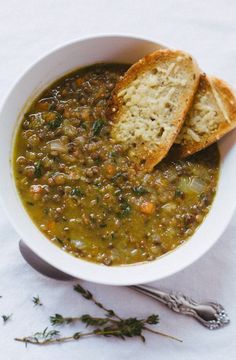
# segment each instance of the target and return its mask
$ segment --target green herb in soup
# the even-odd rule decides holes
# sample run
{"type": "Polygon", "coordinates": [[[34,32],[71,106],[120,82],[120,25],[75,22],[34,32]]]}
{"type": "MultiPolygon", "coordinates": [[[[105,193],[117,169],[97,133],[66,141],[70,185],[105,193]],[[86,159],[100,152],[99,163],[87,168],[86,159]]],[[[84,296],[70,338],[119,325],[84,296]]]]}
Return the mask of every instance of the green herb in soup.
{"type": "Polygon", "coordinates": [[[128,151],[125,146],[114,142],[110,136],[111,125],[106,116],[106,108],[112,89],[128,66],[104,64],[92,66],[78,71],[59,80],[44,92],[39,97],[30,107],[25,115],[16,137],[14,167],[17,187],[24,205],[33,221],[50,240],[75,256],[91,261],[108,265],[129,264],[152,260],[177,247],[193,234],[208,212],[214,197],[218,178],[219,156],[216,144],[196,155],[180,161],[163,160],[151,174],[145,174],[135,169],[128,156],[128,151]]]}

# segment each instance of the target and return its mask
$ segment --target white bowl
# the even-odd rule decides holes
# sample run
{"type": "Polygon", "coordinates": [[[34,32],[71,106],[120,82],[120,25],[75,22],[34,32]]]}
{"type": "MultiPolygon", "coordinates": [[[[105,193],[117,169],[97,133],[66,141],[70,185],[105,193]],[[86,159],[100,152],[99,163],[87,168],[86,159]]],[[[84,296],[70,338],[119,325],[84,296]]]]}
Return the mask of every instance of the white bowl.
{"type": "Polygon", "coordinates": [[[2,204],[6,211],[12,224],[28,246],[39,256],[53,266],[75,277],[98,283],[114,285],[128,285],[148,282],[160,279],[175,273],[191,264],[206,252],[218,239],[226,227],[235,209],[236,201],[235,181],[236,175],[236,131],[232,132],[219,143],[221,158],[221,171],[218,189],[213,205],[206,219],[191,238],[175,250],[154,261],[142,264],[123,266],[108,267],[78,259],[63,251],[48,240],[36,227],[25,210],[18,195],[12,173],[12,166],[11,161],[14,137],[17,126],[28,103],[46,87],[55,80],[74,69],[99,62],[122,62],[131,63],[161,46],[145,39],[121,36],[100,36],[94,38],[90,38],[76,41],[61,47],[53,51],[39,60],[22,75],[7,97],[2,108],[0,118],[0,137],[1,141],[0,164],[1,171],[0,182],[0,196],[2,204]]]}

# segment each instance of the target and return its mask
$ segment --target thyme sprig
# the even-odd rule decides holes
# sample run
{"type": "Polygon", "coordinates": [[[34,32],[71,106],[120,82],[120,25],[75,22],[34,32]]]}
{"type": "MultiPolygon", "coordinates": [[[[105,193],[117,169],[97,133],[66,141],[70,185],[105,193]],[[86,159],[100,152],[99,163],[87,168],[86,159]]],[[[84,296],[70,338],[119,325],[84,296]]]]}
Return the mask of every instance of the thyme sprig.
{"type": "Polygon", "coordinates": [[[41,333],[36,333],[33,335],[28,337],[20,338],[15,338],[15,340],[20,342],[24,342],[27,347],[27,343],[38,345],[45,345],[54,343],[65,342],[76,340],[78,340],[84,337],[95,336],[103,336],[107,337],[111,336],[118,337],[122,339],[125,339],[121,331],[117,329],[113,330],[109,328],[105,328],[103,329],[96,329],[90,332],[85,333],[77,332],[70,336],[62,337],[60,337],[60,332],[58,331],[52,331],[54,330],[49,331],[50,335],[46,336],[42,336],[45,330],[41,333]]]}
{"type": "Polygon", "coordinates": [[[82,287],[82,286],[78,284],[74,286],[74,291],[75,291],[82,295],[85,299],[93,302],[96,306],[105,311],[106,315],[109,317],[114,317],[121,320],[121,318],[111,309],[106,308],[106,307],[95,299],[91,292],[90,292],[82,287]]]}
{"type": "Polygon", "coordinates": [[[94,336],[115,337],[124,340],[133,337],[138,337],[145,343],[144,331],[147,331],[179,341],[177,338],[155,330],[149,327],[149,325],[155,325],[159,323],[159,315],[153,314],[144,319],[139,319],[135,317],[122,318],[112,310],[106,307],[95,299],[91,292],[88,291],[78,284],[79,285],[74,286],[74,290],[82,295],[85,299],[93,302],[98,307],[104,311],[106,317],[95,317],[88,314],[85,314],[81,316],[73,317],[66,317],[57,313],[49,317],[52,326],[57,326],[80,322],[86,325],[86,327],[94,327],[96,328],[88,332],[76,332],[69,336],[61,336],[60,332],[56,330],[48,330],[48,327],[41,332],[38,332],[30,336],[19,338],[15,338],[16,341],[24,342],[27,346],[28,343],[38,345],[45,345],[55,343],[59,343],[77,340],[86,337],[94,336]]]}
{"type": "Polygon", "coordinates": [[[5,315],[6,314],[2,315],[1,316],[3,320],[3,322],[4,324],[10,320],[13,314],[5,315]]]}
{"type": "Polygon", "coordinates": [[[21,339],[19,338],[15,338],[16,341],[20,341],[25,343],[26,346],[27,344],[27,343],[43,345],[41,344],[47,344],[53,341],[54,342],[58,340],[56,339],[60,339],[60,332],[57,330],[48,330],[48,327],[47,327],[41,332],[37,332],[31,336],[25,337],[21,339]]]}
{"type": "MultiPolygon", "coordinates": [[[[74,286],[74,290],[82,295],[85,299],[93,302],[96,306],[105,311],[105,312],[108,317],[115,318],[119,320],[123,319],[116,313],[112,310],[107,308],[102,304],[96,300],[92,294],[92,293],[85,289],[79,284],[78,284],[74,286]]],[[[182,342],[182,340],[170,335],[154,330],[147,326],[144,326],[143,330],[163,336],[177,341],[182,342]]],[[[148,319],[147,324],[152,325],[157,324],[159,321],[159,316],[154,314],[149,316],[147,319],[148,319]]]]}
{"type": "Polygon", "coordinates": [[[42,306],[43,305],[38,295],[32,298],[32,302],[34,303],[34,306],[42,306]]]}
{"type": "MultiPolygon", "coordinates": [[[[94,336],[115,337],[124,340],[128,338],[135,337],[139,337],[145,343],[145,338],[143,334],[143,330],[146,330],[145,325],[146,323],[150,323],[150,319],[152,316],[145,320],[141,320],[136,318],[131,318],[125,319],[118,321],[112,321],[113,324],[108,325],[102,328],[96,328],[89,332],[76,332],[69,336],[64,337],[60,336],[60,332],[56,330],[50,330],[49,331],[47,327],[43,332],[37,332],[31,336],[20,338],[15,338],[16,341],[23,342],[27,345],[28,343],[38,345],[44,345],[61,342],[60,343],[69,341],[78,340],[84,337],[94,336]]],[[[151,332],[163,336],[179,341],[182,341],[172,336],[151,329],[151,332]]],[[[111,323],[111,319],[106,318],[107,323],[111,323]]],[[[153,324],[153,319],[152,319],[150,324],[153,324]]]]}
{"type": "Polygon", "coordinates": [[[83,315],[79,317],[65,317],[60,314],[57,314],[50,316],[50,321],[52,326],[58,326],[66,324],[68,324],[76,322],[81,322],[85,324],[87,325],[85,326],[101,326],[113,321],[112,319],[107,318],[93,317],[88,314],[83,315]]]}

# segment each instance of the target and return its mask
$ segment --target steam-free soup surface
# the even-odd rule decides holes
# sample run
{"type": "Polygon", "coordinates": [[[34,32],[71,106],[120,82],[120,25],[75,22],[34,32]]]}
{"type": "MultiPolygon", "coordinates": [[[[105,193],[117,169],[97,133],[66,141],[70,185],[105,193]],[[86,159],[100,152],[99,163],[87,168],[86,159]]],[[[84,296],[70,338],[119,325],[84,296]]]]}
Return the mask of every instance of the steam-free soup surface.
{"type": "Polygon", "coordinates": [[[113,141],[110,136],[111,125],[105,115],[107,105],[112,89],[126,69],[126,65],[105,65],[92,66],[78,71],[63,78],[44,91],[28,110],[18,130],[15,145],[14,167],[16,184],[21,198],[28,213],[40,230],[54,243],[73,255],[83,259],[106,265],[129,264],[152,260],[165,253],[174,249],[192,235],[209,211],[216,190],[219,161],[217,146],[212,146],[192,157],[179,161],[163,160],[151,174],[144,174],[135,169],[129,159],[126,147],[113,141]]]}

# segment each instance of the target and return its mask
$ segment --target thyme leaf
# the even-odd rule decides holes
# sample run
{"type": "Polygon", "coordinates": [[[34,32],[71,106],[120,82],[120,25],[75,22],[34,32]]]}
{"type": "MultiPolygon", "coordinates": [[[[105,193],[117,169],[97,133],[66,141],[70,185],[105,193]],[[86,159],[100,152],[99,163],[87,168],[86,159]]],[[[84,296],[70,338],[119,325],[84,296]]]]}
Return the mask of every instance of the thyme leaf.
{"type": "Polygon", "coordinates": [[[103,120],[99,119],[97,120],[93,123],[92,130],[93,137],[94,136],[98,136],[100,133],[102,129],[105,124],[105,122],[103,120]]]}
{"type": "Polygon", "coordinates": [[[60,314],[55,313],[57,314],[50,316],[50,319],[51,325],[56,326],[54,325],[59,325],[68,324],[76,320],[75,319],[75,318],[68,317],[64,317],[60,314]]]}
{"type": "Polygon", "coordinates": [[[74,196],[81,197],[85,194],[77,187],[71,190],[71,195],[74,196]]]}
{"type": "Polygon", "coordinates": [[[91,292],[88,292],[90,291],[84,289],[80,284],[78,284],[74,286],[74,290],[79,293],[87,300],[89,300],[93,302],[96,306],[105,311],[106,315],[111,317],[115,317],[120,319],[118,315],[112,310],[107,308],[95,299],[91,292]]]}
{"type": "Polygon", "coordinates": [[[12,314],[8,314],[10,315],[1,315],[1,316],[3,320],[4,325],[7,321],[8,322],[12,317],[12,314]]]}
{"type": "Polygon", "coordinates": [[[35,163],[34,168],[34,174],[36,178],[40,178],[42,175],[42,165],[41,161],[37,161],[39,162],[35,163]]]}
{"type": "Polygon", "coordinates": [[[32,298],[32,302],[34,303],[34,306],[42,306],[43,305],[38,295],[37,296],[32,298]]]}
{"type": "Polygon", "coordinates": [[[138,196],[144,195],[148,193],[148,191],[142,186],[136,186],[138,187],[133,187],[132,189],[135,195],[138,196]]]}

